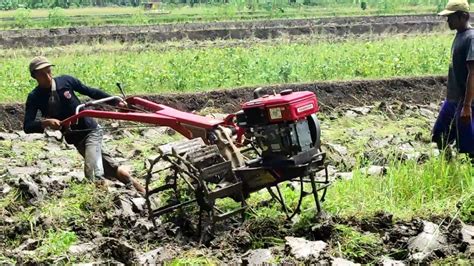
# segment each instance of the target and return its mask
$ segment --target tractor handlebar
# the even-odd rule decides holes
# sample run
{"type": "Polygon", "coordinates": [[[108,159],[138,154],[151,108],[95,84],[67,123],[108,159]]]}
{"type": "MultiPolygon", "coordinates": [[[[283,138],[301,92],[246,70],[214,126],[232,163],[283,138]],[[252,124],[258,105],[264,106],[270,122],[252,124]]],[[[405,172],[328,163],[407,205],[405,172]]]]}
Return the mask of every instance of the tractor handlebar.
{"type": "Polygon", "coordinates": [[[101,99],[92,101],[81,104],[76,107],[76,111],[75,114],[78,114],[80,110],[81,109],[85,107],[95,105],[106,102],[113,100],[116,100],[123,101],[125,100],[118,96],[111,96],[101,99]]]}

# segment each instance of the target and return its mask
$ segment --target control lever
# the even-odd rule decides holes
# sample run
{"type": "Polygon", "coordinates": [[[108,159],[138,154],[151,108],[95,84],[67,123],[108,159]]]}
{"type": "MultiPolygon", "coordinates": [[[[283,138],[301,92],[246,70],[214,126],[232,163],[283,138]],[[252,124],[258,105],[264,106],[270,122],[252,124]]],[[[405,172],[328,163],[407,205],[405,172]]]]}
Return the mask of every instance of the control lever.
{"type": "Polygon", "coordinates": [[[116,84],[120,91],[124,99],[126,98],[126,95],[125,94],[122,86],[121,83],[117,82],[116,84]]]}

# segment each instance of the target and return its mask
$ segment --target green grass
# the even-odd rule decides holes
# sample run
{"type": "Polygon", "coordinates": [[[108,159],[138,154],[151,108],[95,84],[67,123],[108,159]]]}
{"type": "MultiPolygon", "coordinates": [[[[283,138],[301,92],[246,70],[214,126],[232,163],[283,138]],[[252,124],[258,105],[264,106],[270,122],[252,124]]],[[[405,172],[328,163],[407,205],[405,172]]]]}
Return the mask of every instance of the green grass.
{"type": "MultiPolygon", "coordinates": [[[[94,184],[89,184],[71,183],[61,194],[52,196],[46,196],[47,198],[36,206],[26,206],[20,211],[11,214],[17,224],[25,224],[29,226],[29,234],[30,238],[39,240],[40,244],[31,257],[36,261],[41,261],[53,257],[64,256],[71,245],[78,241],[78,237],[74,232],[70,231],[73,224],[77,226],[83,226],[91,229],[95,226],[100,227],[101,220],[98,217],[104,213],[113,205],[111,194],[96,188],[94,184]],[[48,219],[48,226],[42,225],[38,225],[38,219],[48,219]]],[[[12,207],[21,204],[18,200],[18,192],[14,191],[9,193],[6,197],[0,200],[0,209],[6,208],[15,209],[12,207]]],[[[14,249],[23,242],[20,234],[14,239],[9,239],[7,245],[14,249]]]]}
{"type": "Polygon", "coordinates": [[[439,2],[444,0],[428,1],[419,1],[408,4],[402,1],[393,1],[385,0],[369,3],[367,10],[362,10],[359,3],[321,3],[312,6],[302,5],[300,0],[298,4],[290,5],[285,2],[273,1],[258,4],[254,2],[237,2],[231,1],[226,5],[194,5],[194,7],[167,4],[161,5],[160,10],[144,12],[143,8],[125,7],[111,7],[101,8],[93,7],[64,9],[61,16],[63,19],[60,25],[51,24],[50,9],[35,9],[25,13],[22,9],[6,11],[0,11],[0,28],[41,28],[53,26],[81,26],[151,24],[184,22],[207,21],[238,20],[285,18],[313,18],[339,16],[357,16],[403,14],[417,14],[421,13],[434,14],[440,10],[439,2]]]}
{"type": "Polygon", "coordinates": [[[14,259],[3,256],[5,255],[0,254],[0,264],[5,265],[11,265],[16,264],[16,261],[14,259]]]}
{"type": "Polygon", "coordinates": [[[469,258],[466,256],[468,255],[460,254],[456,256],[451,256],[438,260],[431,262],[431,265],[440,266],[446,265],[450,265],[467,266],[472,265],[472,258],[473,257],[469,258]]]}
{"type": "MultiPolygon", "coordinates": [[[[22,211],[15,214],[15,220],[19,223],[25,223],[29,224],[31,233],[40,236],[43,234],[42,228],[37,228],[36,223],[40,217],[45,218],[47,217],[50,221],[50,226],[57,228],[67,229],[71,223],[78,225],[85,225],[90,222],[93,216],[109,208],[112,204],[111,194],[107,194],[104,198],[104,192],[95,188],[95,184],[87,184],[73,183],[59,195],[45,199],[36,207],[27,207],[22,211]]],[[[3,205],[7,206],[16,203],[12,201],[5,201],[3,205]]]]}
{"type": "MultiPolygon", "coordinates": [[[[113,94],[117,94],[115,82],[123,82],[128,94],[182,92],[192,92],[234,87],[266,84],[328,80],[342,80],[438,74],[446,74],[449,63],[449,53],[452,35],[435,35],[433,36],[397,37],[371,41],[357,40],[342,42],[319,41],[307,43],[278,43],[274,45],[255,44],[248,47],[231,47],[219,48],[154,50],[152,46],[145,48],[139,52],[113,49],[109,52],[102,50],[97,54],[90,48],[84,50],[66,47],[60,52],[49,57],[56,66],[53,74],[71,74],[91,86],[100,87],[113,94]]],[[[0,102],[24,101],[29,91],[35,86],[35,82],[29,76],[27,69],[31,56],[26,56],[23,50],[17,54],[15,50],[2,50],[3,63],[0,72],[0,102]]]]}
{"type": "Polygon", "coordinates": [[[202,256],[198,256],[194,257],[196,255],[190,255],[190,257],[186,257],[176,258],[174,259],[170,262],[166,263],[167,265],[174,266],[194,265],[219,265],[218,261],[211,258],[207,258],[202,256]]]}
{"type": "MultiPolygon", "coordinates": [[[[450,216],[459,216],[459,211],[456,206],[460,202],[468,203],[474,192],[474,171],[469,163],[462,160],[447,162],[442,156],[432,158],[424,164],[418,164],[414,161],[401,162],[396,160],[391,161],[386,176],[380,177],[369,176],[357,170],[352,180],[341,182],[336,182],[330,189],[327,196],[329,200],[325,204],[325,208],[332,213],[342,217],[368,217],[381,210],[391,213],[398,219],[409,219],[413,217],[450,216]]],[[[469,216],[464,208],[464,219],[468,220],[469,216]]]]}
{"type": "Polygon", "coordinates": [[[18,190],[19,189],[12,189],[9,193],[1,198],[0,199],[0,214],[3,215],[6,213],[6,207],[16,206],[17,205],[17,201],[19,198],[20,194],[18,190]]]}
{"type": "Polygon", "coordinates": [[[10,140],[1,140],[0,143],[0,156],[4,158],[10,158],[14,156],[16,154],[11,150],[12,148],[12,141],[10,140]]]}
{"type": "Polygon", "coordinates": [[[56,231],[50,230],[47,234],[41,245],[35,251],[38,257],[48,258],[48,257],[61,255],[65,253],[69,248],[72,245],[77,241],[77,237],[75,233],[70,231],[61,231],[63,230],[56,231]]]}
{"type": "Polygon", "coordinates": [[[22,155],[24,157],[22,158],[24,161],[26,165],[30,165],[38,159],[38,156],[43,152],[42,148],[45,144],[45,142],[39,141],[35,142],[24,142],[18,143],[19,148],[25,151],[22,155]]]}
{"type": "Polygon", "coordinates": [[[378,235],[371,233],[365,233],[363,234],[353,228],[349,226],[337,224],[335,228],[338,234],[335,240],[330,240],[337,243],[332,244],[337,247],[333,252],[336,257],[343,257],[352,261],[358,262],[362,262],[366,263],[369,261],[372,263],[376,263],[383,251],[382,244],[382,239],[378,235]]]}
{"type": "Polygon", "coordinates": [[[54,223],[61,224],[73,221],[76,224],[84,224],[88,222],[88,219],[93,218],[89,216],[99,209],[103,208],[105,210],[113,203],[109,193],[104,197],[104,192],[97,189],[94,184],[72,184],[69,188],[64,191],[60,197],[61,201],[58,202],[57,199],[52,199],[42,203],[40,209],[41,214],[52,219],[54,223]]]}
{"type": "MultiPolygon", "coordinates": [[[[383,140],[387,138],[398,138],[403,141],[407,142],[412,140],[415,135],[419,135],[419,140],[428,143],[431,141],[431,134],[428,128],[431,128],[432,120],[416,115],[394,120],[389,117],[382,111],[375,112],[373,111],[369,114],[356,118],[345,116],[340,117],[332,122],[324,113],[319,114],[319,118],[321,122],[323,134],[322,137],[322,143],[341,143],[347,148],[348,152],[352,158],[360,157],[370,146],[373,140],[383,140]],[[378,124],[384,127],[373,127],[378,124]]],[[[391,153],[393,154],[397,147],[393,147],[394,150],[386,149],[386,147],[381,147],[377,149],[375,147],[371,147],[372,150],[376,150],[381,153],[386,154],[391,153]]],[[[430,152],[432,147],[422,146],[416,151],[423,152],[430,152]]]]}

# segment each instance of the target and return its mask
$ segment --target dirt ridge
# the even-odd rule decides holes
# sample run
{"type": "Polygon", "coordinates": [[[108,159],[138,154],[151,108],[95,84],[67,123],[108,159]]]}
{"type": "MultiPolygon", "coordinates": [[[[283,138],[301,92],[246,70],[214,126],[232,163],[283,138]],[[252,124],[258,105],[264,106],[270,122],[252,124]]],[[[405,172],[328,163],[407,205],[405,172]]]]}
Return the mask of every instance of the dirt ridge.
{"type": "Polygon", "coordinates": [[[250,38],[269,39],[280,37],[286,35],[292,36],[305,35],[342,36],[368,34],[421,33],[441,30],[445,23],[442,19],[433,15],[421,15],[417,16],[346,17],[311,19],[289,19],[267,20],[217,22],[183,23],[152,25],[125,26],[76,27],[62,28],[15,30],[6,30],[0,31],[0,48],[28,47],[69,45],[79,43],[88,43],[109,41],[132,42],[161,42],[186,39],[195,41],[225,39],[246,39],[250,38]]]}

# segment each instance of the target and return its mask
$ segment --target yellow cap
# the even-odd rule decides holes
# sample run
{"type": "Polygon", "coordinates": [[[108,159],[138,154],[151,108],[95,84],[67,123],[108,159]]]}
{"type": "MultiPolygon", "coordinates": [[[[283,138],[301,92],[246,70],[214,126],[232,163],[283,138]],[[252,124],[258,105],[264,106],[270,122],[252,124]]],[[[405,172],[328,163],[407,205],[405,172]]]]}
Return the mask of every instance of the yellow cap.
{"type": "Polygon", "coordinates": [[[447,16],[456,12],[469,12],[470,7],[468,1],[466,0],[449,0],[444,10],[439,13],[438,14],[438,15],[443,16],[447,16]]]}
{"type": "Polygon", "coordinates": [[[40,56],[38,56],[34,58],[30,61],[29,68],[30,73],[33,73],[34,71],[42,69],[50,66],[54,66],[54,65],[50,63],[46,57],[40,56]]]}

